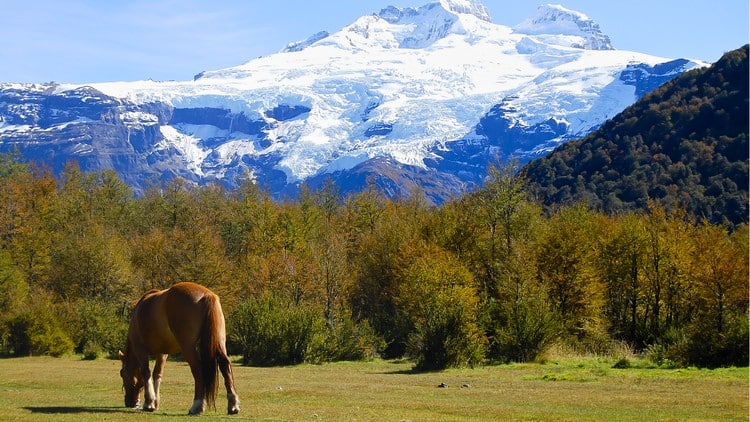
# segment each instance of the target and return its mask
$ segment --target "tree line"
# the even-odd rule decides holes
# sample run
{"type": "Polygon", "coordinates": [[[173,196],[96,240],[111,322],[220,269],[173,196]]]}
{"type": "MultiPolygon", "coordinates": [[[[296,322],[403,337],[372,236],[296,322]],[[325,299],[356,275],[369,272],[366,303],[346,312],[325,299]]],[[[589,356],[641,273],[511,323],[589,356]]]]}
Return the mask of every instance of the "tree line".
{"type": "Polygon", "coordinates": [[[249,179],[231,191],[215,185],[197,187],[178,179],[138,196],[112,172],[84,173],[71,163],[58,178],[9,154],[0,156],[0,354],[10,355],[81,353],[90,358],[111,355],[123,346],[131,306],[144,291],[191,279],[219,293],[227,319],[230,351],[251,365],[272,365],[374,358],[410,357],[418,370],[535,360],[552,344],[562,344],[581,353],[609,353],[624,343],[662,365],[748,365],[748,229],[746,224],[727,226],[698,222],[685,212],[650,203],[647,211],[607,214],[579,205],[566,205],[550,211],[530,199],[525,183],[512,168],[491,170],[483,189],[435,208],[417,192],[405,199],[387,199],[373,188],[342,198],[332,183],[316,191],[304,190],[298,200],[277,203],[249,179]]]}

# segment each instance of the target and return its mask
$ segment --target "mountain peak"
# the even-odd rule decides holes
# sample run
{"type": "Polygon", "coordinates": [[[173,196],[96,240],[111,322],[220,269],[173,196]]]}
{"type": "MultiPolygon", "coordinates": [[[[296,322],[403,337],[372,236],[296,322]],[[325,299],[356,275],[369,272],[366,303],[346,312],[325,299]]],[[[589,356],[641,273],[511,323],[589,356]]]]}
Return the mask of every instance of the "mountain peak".
{"type": "Polygon", "coordinates": [[[443,8],[449,11],[460,14],[469,14],[487,22],[492,22],[492,20],[488,10],[481,2],[474,0],[440,0],[440,3],[443,8]]]}
{"type": "MultiPolygon", "coordinates": [[[[370,45],[378,45],[382,47],[423,48],[454,32],[464,32],[464,27],[454,28],[454,24],[461,20],[461,15],[467,15],[488,23],[492,22],[487,8],[477,0],[438,0],[417,8],[401,8],[389,6],[374,14],[363,16],[343,29],[344,38],[333,36],[330,42],[353,47],[360,47],[370,45]]],[[[325,31],[321,31],[304,40],[288,44],[281,52],[296,52],[318,43],[332,35],[325,31]]]]}
{"type": "Polygon", "coordinates": [[[393,6],[389,6],[381,10],[377,15],[391,23],[403,22],[407,19],[415,20],[422,19],[426,16],[435,16],[436,10],[439,10],[443,14],[447,13],[453,16],[458,15],[471,15],[481,20],[492,23],[492,20],[488,10],[483,4],[476,0],[439,0],[441,1],[429,3],[416,9],[407,7],[402,9],[393,6]]]}
{"type": "Polygon", "coordinates": [[[586,15],[580,12],[568,9],[558,4],[547,4],[539,6],[534,15],[512,29],[517,33],[540,36],[553,36],[557,38],[557,42],[572,47],[594,50],[614,50],[608,36],[602,32],[598,24],[586,15]]]}

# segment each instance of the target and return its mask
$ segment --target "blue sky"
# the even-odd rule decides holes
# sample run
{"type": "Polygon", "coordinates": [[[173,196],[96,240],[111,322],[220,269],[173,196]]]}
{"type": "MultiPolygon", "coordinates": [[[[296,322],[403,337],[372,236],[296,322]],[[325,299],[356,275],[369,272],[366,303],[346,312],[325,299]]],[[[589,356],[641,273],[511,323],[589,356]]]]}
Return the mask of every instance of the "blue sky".
{"type": "MultiPolygon", "coordinates": [[[[272,1],[232,0],[144,0],[125,1],[77,0],[4,0],[0,14],[0,82],[41,82],[52,81],[77,83],[150,79],[161,80],[188,80],[199,72],[238,65],[261,55],[277,52],[288,43],[303,39],[320,30],[335,32],[363,15],[373,13],[389,5],[401,7],[418,7],[433,0],[337,0],[322,2],[295,0],[272,1]]],[[[670,58],[682,57],[716,61],[724,52],[748,43],[748,0],[552,0],[566,7],[583,12],[596,21],[618,49],[637,51],[670,58]]],[[[533,14],[537,6],[546,1],[483,0],[495,23],[512,26],[533,14]]]]}

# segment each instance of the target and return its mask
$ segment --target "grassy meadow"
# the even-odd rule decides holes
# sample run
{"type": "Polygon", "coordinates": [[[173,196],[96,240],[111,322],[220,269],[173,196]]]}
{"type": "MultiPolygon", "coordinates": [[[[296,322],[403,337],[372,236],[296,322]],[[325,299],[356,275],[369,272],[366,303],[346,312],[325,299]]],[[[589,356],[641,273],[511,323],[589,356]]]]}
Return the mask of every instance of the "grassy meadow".
{"type": "MultiPolygon", "coordinates": [[[[614,369],[615,360],[600,358],[562,358],[548,360],[544,363],[514,364],[413,374],[410,362],[392,361],[355,362],[268,368],[234,366],[236,386],[242,400],[240,416],[225,415],[226,394],[220,390],[216,411],[208,410],[201,418],[266,421],[373,421],[586,420],[717,420],[748,420],[748,368],[706,369],[662,369],[638,367],[614,369]]],[[[84,361],[74,355],[62,358],[36,357],[0,360],[0,420],[24,421],[28,420],[81,421],[124,420],[132,421],[185,419],[192,397],[192,379],[185,362],[168,361],[162,386],[161,408],[152,414],[124,408],[119,375],[119,360],[84,361]]]]}

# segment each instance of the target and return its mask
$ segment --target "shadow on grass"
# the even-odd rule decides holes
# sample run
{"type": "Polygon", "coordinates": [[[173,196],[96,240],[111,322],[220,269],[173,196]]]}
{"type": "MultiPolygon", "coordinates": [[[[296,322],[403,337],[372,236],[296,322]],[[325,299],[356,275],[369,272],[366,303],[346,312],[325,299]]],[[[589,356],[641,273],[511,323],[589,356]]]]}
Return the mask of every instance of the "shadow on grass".
{"type": "Polygon", "coordinates": [[[406,369],[387,371],[378,372],[378,373],[386,375],[415,375],[424,373],[423,371],[419,371],[412,368],[410,369],[406,369]]]}
{"type": "Polygon", "coordinates": [[[121,407],[96,407],[74,406],[25,406],[24,409],[36,414],[82,414],[87,413],[102,414],[125,413],[132,413],[134,410],[121,407]]]}
{"type": "Polygon", "coordinates": [[[425,369],[410,368],[406,369],[396,370],[380,372],[381,374],[390,375],[416,375],[431,374],[435,373],[435,374],[444,372],[448,368],[442,369],[425,369]]]}

